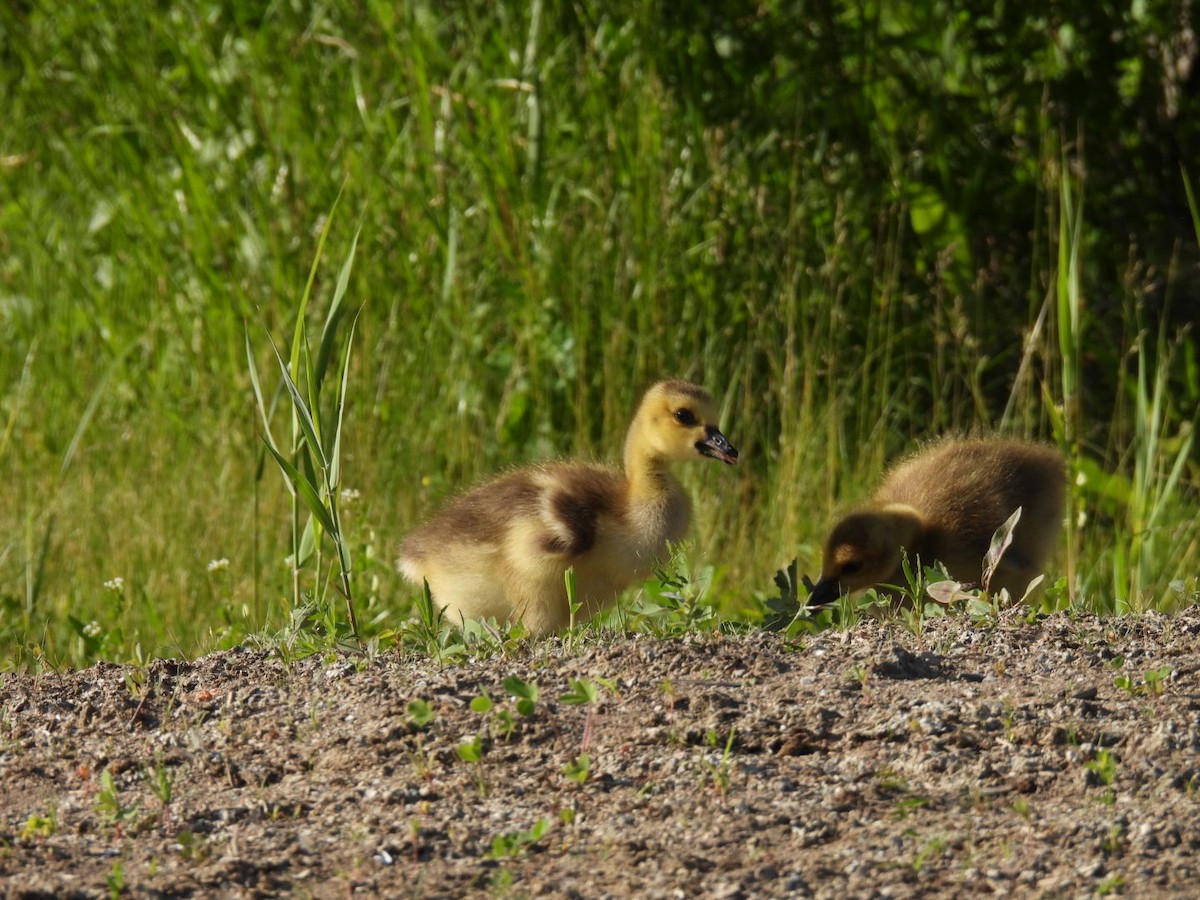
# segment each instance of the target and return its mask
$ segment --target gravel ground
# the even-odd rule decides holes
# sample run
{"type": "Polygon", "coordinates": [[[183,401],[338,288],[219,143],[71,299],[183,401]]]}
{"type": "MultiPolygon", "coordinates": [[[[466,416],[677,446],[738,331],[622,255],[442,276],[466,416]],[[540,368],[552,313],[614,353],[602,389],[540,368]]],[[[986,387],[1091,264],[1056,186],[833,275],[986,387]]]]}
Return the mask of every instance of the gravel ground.
{"type": "Polygon", "coordinates": [[[1200,608],[1179,615],[1100,620],[1059,616],[982,628],[935,619],[917,636],[876,623],[790,642],[770,633],[731,638],[707,633],[672,642],[634,635],[573,650],[553,639],[516,654],[447,667],[413,656],[311,658],[286,665],[268,653],[235,649],[187,663],[160,660],[143,671],[106,664],[62,675],[0,676],[0,885],[10,897],[318,896],[821,897],[1045,896],[1200,897],[1200,687],[1200,608]],[[503,686],[513,676],[540,689],[530,715],[503,686]],[[594,702],[569,704],[570,678],[598,686],[594,702]],[[428,702],[432,722],[413,721],[413,700],[428,702]],[[463,760],[458,747],[476,737],[479,761],[463,760]]]}

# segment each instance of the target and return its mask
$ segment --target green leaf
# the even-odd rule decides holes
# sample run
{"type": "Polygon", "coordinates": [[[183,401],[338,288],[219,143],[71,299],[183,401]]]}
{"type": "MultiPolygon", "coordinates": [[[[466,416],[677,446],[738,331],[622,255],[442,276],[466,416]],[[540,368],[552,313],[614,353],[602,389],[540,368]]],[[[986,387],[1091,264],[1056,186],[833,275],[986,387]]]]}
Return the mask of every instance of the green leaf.
{"type": "Polygon", "coordinates": [[[426,701],[417,699],[410,702],[407,706],[407,710],[411,723],[418,728],[424,728],[433,722],[436,717],[436,713],[432,706],[426,701]]]}
{"type": "Polygon", "coordinates": [[[457,754],[462,761],[470,763],[477,763],[481,760],[483,753],[483,749],[482,740],[479,735],[475,735],[472,739],[459,744],[456,749],[457,754]]]}
{"type": "Polygon", "coordinates": [[[313,452],[318,456],[322,470],[328,470],[328,464],[318,439],[315,425],[309,413],[308,407],[289,373],[288,368],[280,354],[273,340],[268,332],[268,338],[277,359],[284,382],[292,398],[293,403],[304,438],[313,452]]]}
{"type": "Polygon", "coordinates": [[[267,406],[266,406],[261,388],[255,357],[250,339],[248,323],[244,323],[244,330],[245,348],[250,378],[257,406],[261,416],[265,435],[269,438],[269,443],[273,445],[274,441],[271,432],[267,406]]]}
{"type": "Polygon", "coordinates": [[[328,478],[329,487],[331,492],[336,492],[340,484],[341,476],[340,464],[341,444],[351,351],[358,318],[356,313],[347,338],[344,358],[341,370],[339,391],[336,409],[333,444],[330,455],[330,468],[328,478]]]}
{"type": "Polygon", "coordinates": [[[1010,516],[993,534],[988,551],[985,556],[982,581],[984,589],[988,590],[993,576],[1005,552],[1012,542],[1013,532],[1021,517],[1022,508],[1018,507],[1010,516]]]}
{"type": "Polygon", "coordinates": [[[349,250],[341,268],[330,307],[323,326],[315,368],[315,376],[318,387],[323,383],[329,360],[332,355],[337,329],[337,324],[342,312],[343,303],[356,254],[357,245],[361,231],[361,224],[356,231],[349,250]]]}
{"type": "Polygon", "coordinates": [[[510,675],[504,679],[503,684],[504,689],[512,696],[517,698],[524,699],[535,702],[539,696],[539,691],[535,682],[527,682],[515,676],[510,675]]]}
{"type": "Polygon", "coordinates": [[[322,256],[326,240],[329,234],[332,222],[348,179],[340,187],[329,213],[325,218],[311,267],[301,299],[297,313],[297,325],[294,331],[290,361],[292,371],[296,371],[300,362],[300,349],[304,333],[302,326],[305,319],[307,307],[311,295],[312,289],[322,256]]]}
{"type": "Polygon", "coordinates": [[[563,703],[574,705],[581,705],[594,702],[598,696],[598,690],[595,684],[585,678],[583,679],[568,679],[570,690],[559,698],[563,703]]]}
{"type": "Polygon", "coordinates": [[[322,502],[316,489],[306,477],[270,444],[266,443],[267,448],[287,477],[295,486],[299,493],[322,526],[331,534],[336,534],[337,529],[327,510],[322,502]]]}
{"type": "Polygon", "coordinates": [[[299,569],[303,567],[312,556],[316,548],[316,535],[313,516],[310,514],[306,522],[296,554],[295,568],[299,569]]]}

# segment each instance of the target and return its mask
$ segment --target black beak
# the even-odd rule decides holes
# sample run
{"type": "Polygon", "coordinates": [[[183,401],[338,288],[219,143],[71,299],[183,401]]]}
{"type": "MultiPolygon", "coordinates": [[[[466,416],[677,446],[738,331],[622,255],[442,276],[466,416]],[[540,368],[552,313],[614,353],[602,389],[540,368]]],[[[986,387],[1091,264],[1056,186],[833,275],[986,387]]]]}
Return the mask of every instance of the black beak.
{"type": "Polygon", "coordinates": [[[696,443],[696,448],[700,454],[718,459],[729,465],[736,465],[738,457],[738,452],[715,426],[709,426],[706,430],[706,439],[696,443]]]}
{"type": "Polygon", "coordinates": [[[837,580],[823,578],[811,587],[806,606],[811,609],[824,607],[836,601],[839,597],[841,592],[837,580]]]}

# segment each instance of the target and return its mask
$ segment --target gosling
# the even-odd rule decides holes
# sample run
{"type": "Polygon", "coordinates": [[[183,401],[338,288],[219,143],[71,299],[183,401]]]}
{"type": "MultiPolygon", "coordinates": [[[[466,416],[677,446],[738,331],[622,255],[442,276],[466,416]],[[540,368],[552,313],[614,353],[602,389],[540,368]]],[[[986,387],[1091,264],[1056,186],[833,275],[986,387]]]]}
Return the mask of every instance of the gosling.
{"type": "Polygon", "coordinates": [[[706,390],[682,380],[666,380],[651,387],[644,396],[630,426],[624,446],[624,471],[605,466],[573,461],[536,465],[506,473],[460,496],[404,541],[397,564],[404,576],[417,587],[427,581],[432,598],[450,623],[461,625],[464,620],[492,617],[501,622],[520,622],[533,634],[555,633],[571,624],[564,574],[573,567],[575,578],[576,621],[585,621],[611,604],[628,585],[649,575],[656,560],[665,556],[667,544],[684,538],[691,518],[691,501],[670,470],[671,463],[711,458],[733,466],[739,454],[717,427],[718,407],[706,390]]]}
{"type": "Polygon", "coordinates": [[[902,555],[905,551],[925,565],[940,561],[955,581],[981,582],[983,563],[995,531],[1019,508],[1023,510],[1007,548],[987,587],[991,592],[1006,589],[1011,597],[1022,598],[1033,580],[1040,574],[1061,529],[1065,503],[1066,463],[1060,452],[1044,444],[995,438],[943,439],[891,469],[869,506],[846,516],[836,524],[824,545],[822,577],[810,592],[809,607],[823,606],[843,595],[868,588],[903,585],[902,555]]]}

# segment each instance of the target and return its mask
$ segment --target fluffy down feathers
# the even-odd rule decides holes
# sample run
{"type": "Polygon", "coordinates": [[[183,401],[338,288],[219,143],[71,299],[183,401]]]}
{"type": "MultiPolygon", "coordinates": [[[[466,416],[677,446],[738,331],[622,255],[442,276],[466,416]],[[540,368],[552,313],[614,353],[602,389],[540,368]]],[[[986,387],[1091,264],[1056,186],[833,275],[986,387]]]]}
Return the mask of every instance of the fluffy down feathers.
{"type": "Polygon", "coordinates": [[[1065,501],[1065,460],[1055,449],[1038,443],[991,438],[942,440],[893,467],[867,507],[847,515],[835,525],[824,545],[822,577],[811,593],[809,605],[827,604],[841,594],[881,585],[903,585],[902,550],[926,565],[940,560],[952,577],[965,582],[978,582],[993,533],[1019,507],[1023,510],[1012,541],[992,579],[991,590],[1005,589],[1018,598],[1041,571],[1061,528],[1065,501]]]}
{"type": "Polygon", "coordinates": [[[556,632],[570,624],[564,577],[568,568],[574,567],[580,622],[605,608],[631,583],[648,575],[655,561],[665,553],[667,542],[683,539],[690,521],[690,501],[669,469],[670,463],[711,457],[733,465],[738,454],[717,428],[717,405],[703,389],[681,380],[657,383],[645,394],[625,439],[624,470],[574,461],[539,465],[506,473],[451,501],[437,516],[411,534],[402,545],[398,566],[407,579],[417,586],[427,580],[433,599],[454,625],[467,618],[495,617],[499,621],[521,621],[534,633],[556,632]]]}

